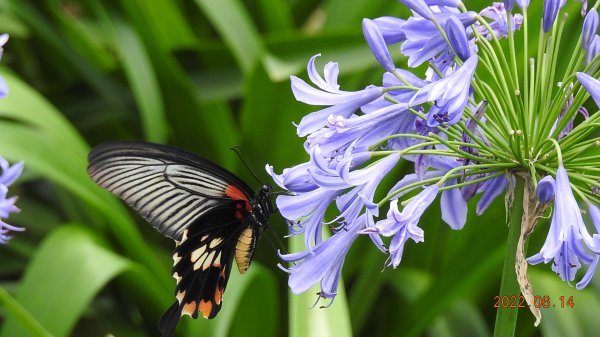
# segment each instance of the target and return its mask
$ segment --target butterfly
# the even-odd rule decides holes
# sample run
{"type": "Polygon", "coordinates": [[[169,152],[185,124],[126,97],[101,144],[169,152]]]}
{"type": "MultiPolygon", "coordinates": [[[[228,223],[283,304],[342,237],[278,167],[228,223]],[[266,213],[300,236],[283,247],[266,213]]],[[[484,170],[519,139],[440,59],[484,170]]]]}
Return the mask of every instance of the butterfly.
{"type": "Polygon", "coordinates": [[[212,162],[185,151],[169,146],[144,142],[121,141],[102,144],[92,149],[89,155],[88,173],[95,182],[124,201],[162,234],[175,240],[172,274],[176,281],[175,295],[176,301],[161,317],[158,325],[163,337],[172,336],[181,317],[186,314],[196,319],[199,314],[206,318],[214,318],[219,312],[234,259],[241,274],[245,273],[249,268],[259,236],[268,224],[269,216],[275,212],[270,197],[272,186],[264,185],[256,192],[232,173],[212,162]]]}

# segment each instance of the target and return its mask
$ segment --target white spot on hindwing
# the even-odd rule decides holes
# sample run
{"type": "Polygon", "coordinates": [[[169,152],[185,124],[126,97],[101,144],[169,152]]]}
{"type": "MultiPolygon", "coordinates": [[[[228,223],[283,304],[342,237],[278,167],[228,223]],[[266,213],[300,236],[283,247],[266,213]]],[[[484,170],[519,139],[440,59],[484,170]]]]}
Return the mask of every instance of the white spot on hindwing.
{"type": "Polygon", "coordinates": [[[177,292],[176,297],[176,298],[180,304],[183,300],[185,296],[185,290],[184,290],[177,292]]]}
{"type": "Polygon", "coordinates": [[[213,248],[220,244],[223,240],[220,238],[216,238],[212,240],[209,245],[209,248],[213,248]]]}
{"type": "Polygon", "coordinates": [[[206,245],[204,245],[199,248],[193,251],[191,255],[191,262],[193,263],[197,261],[201,255],[205,253],[206,249],[206,245]]]}
{"type": "Polygon", "coordinates": [[[205,260],[203,264],[202,265],[202,270],[205,270],[212,264],[215,253],[215,251],[212,251],[205,260]]]}
{"type": "Polygon", "coordinates": [[[182,277],[180,276],[179,275],[176,271],[175,273],[172,274],[174,275],[172,275],[175,280],[176,280],[176,284],[179,284],[180,280],[181,282],[182,277]]]}
{"type": "Polygon", "coordinates": [[[173,256],[174,263],[173,266],[177,265],[181,259],[181,255],[180,257],[178,253],[175,253],[173,256]]]}

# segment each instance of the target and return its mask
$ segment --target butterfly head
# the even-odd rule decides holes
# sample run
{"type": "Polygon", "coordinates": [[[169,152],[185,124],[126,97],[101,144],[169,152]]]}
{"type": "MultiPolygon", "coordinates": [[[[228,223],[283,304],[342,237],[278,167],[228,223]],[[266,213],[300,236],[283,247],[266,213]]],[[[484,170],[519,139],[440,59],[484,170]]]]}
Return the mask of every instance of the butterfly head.
{"type": "Polygon", "coordinates": [[[272,192],[272,186],[265,184],[256,192],[255,199],[253,205],[253,212],[256,218],[262,225],[266,225],[271,214],[273,214],[274,210],[270,196],[272,192]]]}

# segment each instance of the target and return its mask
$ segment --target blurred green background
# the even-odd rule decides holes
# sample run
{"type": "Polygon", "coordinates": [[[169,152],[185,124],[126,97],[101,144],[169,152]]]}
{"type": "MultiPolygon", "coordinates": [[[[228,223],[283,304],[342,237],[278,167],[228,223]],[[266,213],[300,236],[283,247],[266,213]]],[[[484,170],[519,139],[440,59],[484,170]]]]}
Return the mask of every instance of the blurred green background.
{"type": "MultiPolygon", "coordinates": [[[[319,68],[330,59],[340,63],[342,89],[351,90],[380,82],[382,72],[371,55],[362,36],[361,19],[389,15],[407,17],[410,13],[394,0],[220,0],[174,0],[66,1],[0,0],[0,32],[10,33],[0,70],[11,88],[7,98],[0,100],[0,154],[11,161],[25,160],[26,170],[9,195],[18,195],[21,212],[8,221],[28,229],[0,248],[0,337],[39,336],[157,336],[156,320],[173,301],[174,280],[170,276],[172,242],[162,237],[111,195],[94,185],[86,174],[86,156],[91,146],[113,139],[139,139],[176,145],[215,161],[257,186],[230,148],[238,144],[262,179],[269,180],[263,168],[269,162],[278,171],[308,159],[292,123],[314,109],[295,101],[289,87],[290,73],[306,79],[305,66],[309,57],[320,52],[319,68]]],[[[494,297],[498,295],[507,231],[503,200],[499,200],[481,218],[472,213],[464,230],[455,233],[440,221],[439,207],[432,207],[420,223],[427,235],[424,244],[408,244],[400,268],[382,270],[386,256],[377,250],[367,238],[360,238],[349,252],[343,272],[345,287],[329,309],[312,308],[317,290],[300,295],[289,295],[286,273],[277,268],[276,248],[263,238],[249,273],[241,277],[233,270],[220,315],[213,321],[183,319],[177,332],[181,336],[491,336],[495,320],[494,297]]],[[[526,310],[520,310],[517,336],[595,336],[600,329],[599,276],[582,292],[562,282],[546,265],[529,268],[536,295],[548,295],[555,307],[544,310],[540,328],[533,328],[533,316],[526,310]],[[573,296],[574,308],[560,308],[559,296],[573,296]]],[[[530,253],[541,247],[549,224],[544,219],[532,239],[530,253]]],[[[406,164],[391,175],[378,192],[385,193],[412,165],[406,164]]],[[[285,235],[286,227],[278,213],[272,217],[273,235],[285,235]]],[[[478,11],[490,2],[472,0],[466,5],[478,11]]],[[[529,11],[539,17],[542,2],[529,11]]],[[[300,250],[298,241],[291,240],[291,251],[300,250]]],[[[397,56],[397,66],[406,62],[397,56]]]]}

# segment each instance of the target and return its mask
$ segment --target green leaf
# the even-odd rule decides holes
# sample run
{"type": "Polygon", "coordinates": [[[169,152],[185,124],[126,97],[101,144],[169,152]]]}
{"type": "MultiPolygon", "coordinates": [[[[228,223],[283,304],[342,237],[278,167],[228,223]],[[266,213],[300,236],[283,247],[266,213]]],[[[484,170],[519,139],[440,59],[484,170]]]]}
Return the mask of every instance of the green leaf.
{"type": "Polygon", "coordinates": [[[144,27],[153,38],[160,49],[164,51],[170,51],[176,49],[193,47],[197,42],[193,32],[187,23],[184,16],[185,12],[177,7],[176,2],[159,0],[124,0],[120,3],[127,8],[129,13],[137,17],[135,18],[143,23],[144,27]]]}
{"type": "Polygon", "coordinates": [[[256,2],[260,9],[260,16],[257,21],[264,27],[264,30],[276,33],[283,31],[294,29],[294,22],[291,11],[287,1],[277,0],[260,0],[256,2]]]}
{"type": "Polygon", "coordinates": [[[482,315],[474,304],[464,301],[457,301],[442,315],[435,320],[428,332],[428,336],[435,337],[462,337],[467,336],[490,337],[491,334],[482,315]]]}
{"type": "Polygon", "coordinates": [[[122,110],[123,104],[120,98],[120,87],[107,76],[93,67],[83,58],[74,49],[66,40],[62,39],[61,35],[35,7],[28,3],[23,1],[10,0],[0,2],[0,7],[11,13],[28,25],[34,35],[39,39],[43,41],[44,51],[46,55],[53,55],[52,60],[60,60],[60,65],[78,74],[108,102],[116,109],[122,110]]]}
{"type": "Polygon", "coordinates": [[[16,120],[26,124],[32,125],[58,141],[68,152],[81,157],[81,161],[84,162],[87,155],[88,146],[79,134],[63,115],[37,92],[32,88],[13,74],[2,70],[1,75],[6,81],[9,88],[9,94],[0,101],[0,117],[4,117],[16,120]]]}
{"type": "Polygon", "coordinates": [[[30,336],[38,337],[51,337],[52,335],[47,331],[45,329],[33,315],[28,311],[2,287],[0,287],[0,301],[9,315],[15,318],[20,325],[28,332],[30,336]]]}
{"type": "Polygon", "coordinates": [[[261,60],[265,50],[260,35],[247,11],[239,0],[195,0],[196,4],[201,8],[233,53],[241,70],[245,73],[251,70],[254,64],[261,60]]]}
{"type": "MultiPolygon", "coordinates": [[[[294,337],[317,336],[352,336],[349,312],[347,304],[345,291],[342,278],[340,277],[335,301],[327,308],[320,308],[319,305],[326,305],[329,303],[322,303],[315,305],[317,297],[316,293],[320,292],[320,286],[316,285],[302,294],[293,294],[289,291],[289,336],[294,337]]],[[[295,252],[304,250],[304,240],[302,236],[295,236],[290,238],[290,251],[295,252]]]]}
{"type": "Polygon", "coordinates": [[[125,22],[116,22],[116,41],[120,50],[124,63],[124,69],[131,86],[141,114],[141,119],[145,137],[146,140],[161,143],[166,142],[168,125],[166,119],[160,88],[150,60],[147,54],[144,46],[134,31],[125,22]]]}
{"type": "MultiPolygon", "coordinates": [[[[529,267],[529,272],[536,298],[539,298],[536,303],[542,304],[547,303],[547,308],[541,307],[542,315],[541,323],[539,327],[542,331],[543,337],[576,336],[595,336],[600,329],[600,300],[597,292],[590,289],[579,291],[562,280],[554,273],[547,271],[542,271],[539,269],[545,269],[550,270],[550,264],[529,267]],[[573,301],[573,307],[567,306],[567,301],[572,297],[573,301]],[[546,295],[549,301],[542,301],[546,295]]],[[[528,316],[533,316],[528,311],[528,316]]],[[[533,321],[532,317],[527,319],[533,321]]]]}
{"type": "MultiPolygon", "coordinates": [[[[16,299],[52,334],[57,337],[68,336],[76,323],[97,293],[113,278],[129,267],[128,261],[99,245],[93,235],[82,227],[74,226],[66,226],[58,229],[48,236],[37,250],[26,271],[17,293],[16,299]]],[[[8,315],[0,336],[4,337],[17,336],[26,336],[26,330],[13,315],[8,315]]]]}
{"type": "Polygon", "coordinates": [[[276,336],[276,329],[279,319],[279,310],[277,310],[277,298],[279,293],[275,276],[273,272],[254,262],[246,274],[241,275],[233,268],[223,299],[223,306],[216,320],[199,319],[194,321],[189,320],[186,332],[186,336],[211,336],[215,337],[234,336],[276,336]],[[262,324],[254,324],[259,321],[262,324]]]}

